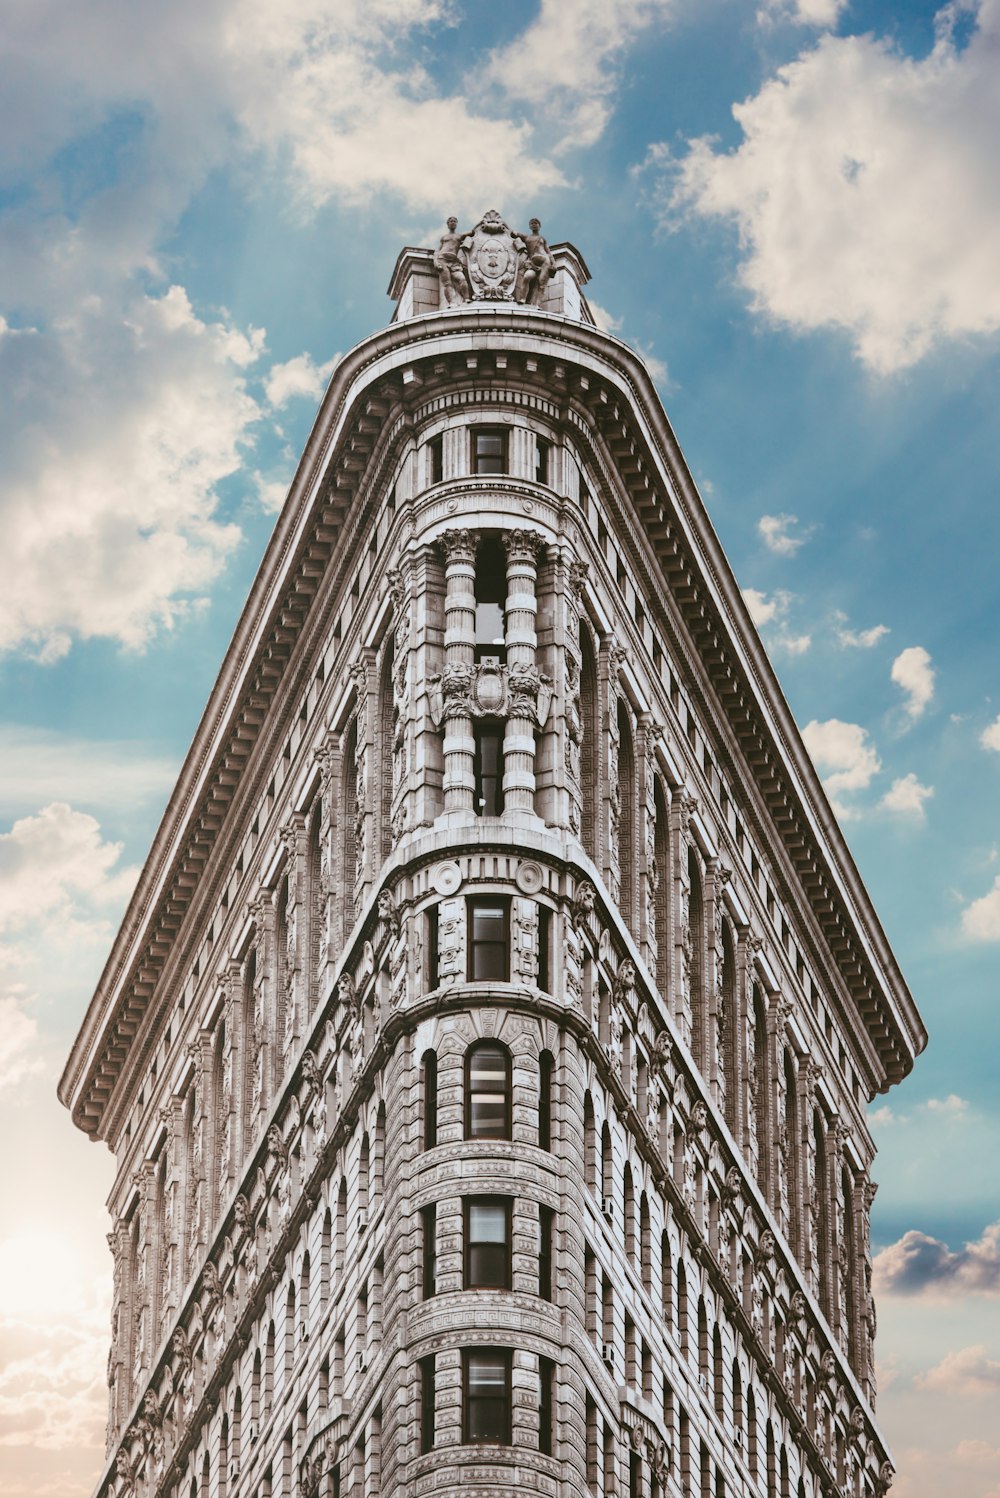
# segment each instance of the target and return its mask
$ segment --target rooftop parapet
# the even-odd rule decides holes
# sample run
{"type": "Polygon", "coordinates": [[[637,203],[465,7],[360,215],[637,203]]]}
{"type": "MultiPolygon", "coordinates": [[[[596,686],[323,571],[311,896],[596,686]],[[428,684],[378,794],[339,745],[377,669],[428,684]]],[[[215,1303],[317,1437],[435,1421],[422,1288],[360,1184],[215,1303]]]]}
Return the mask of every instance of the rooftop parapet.
{"type": "Polygon", "coordinates": [[[541,232],[540,220],[532,219],[526,232],[515,231],[492,209],[471,231],[459,231],[458,220],[452,217],[436,251],[407,247],[400,252],[387,293],[397,304],[393,322],[468,304],[489,305],[517,303],[593,325],[594,320],[581,289],[591,279],[583,258],[573,245],[564,242],[550,247],[541,232]]]}

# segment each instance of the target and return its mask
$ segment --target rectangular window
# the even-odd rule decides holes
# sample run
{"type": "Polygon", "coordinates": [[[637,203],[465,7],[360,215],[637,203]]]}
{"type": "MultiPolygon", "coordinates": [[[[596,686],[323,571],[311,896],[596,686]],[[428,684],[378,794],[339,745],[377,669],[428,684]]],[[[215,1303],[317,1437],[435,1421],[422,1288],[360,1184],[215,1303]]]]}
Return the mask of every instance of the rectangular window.
{"type": "Polygon", "coordinates": [[[551,964],[550,959],[552,912],[548,906],[538,905],[538,987],[542,992],[551,993],[551,964]]]}
{"type": "Polygon", "coordinates": [[[420,1377],[420,1450],[423,1455],[432,1450],[435,1444],[436,1369],[435,1362],[435,1355],[432,1354],[421,1359],[419,1363],[420,1377]]]}
{"type": "Polygon", "coordinates": [[[439,435],[431,439],[427,446],[427,479],[428,485],[440,484],[443,480],[443,436],[439,435]]]}
{"type": "Polygon", "coordinates": [[[503,786],[503,730],[499,725],[479,722],[474,725],[474,769],[475,781],[474,806],[478,815],[488,817],[500,816],[504,808],[503,786]]]}
{"type": "Polygon", "coordinates": [[[482,476],[499,475],[507,472],[507,434],[505,430],[480,427],[472,429],[473,473],[482,476]]]}
{"type": "Polygon", "coordinates": [[[553,1058],[550,1052],[544,1050],[539,1059],[539,1099],[538,1122],[538,1143],[541,1150],[552,1151],[552,1092],[553,1058]]]}
{"type": "Polygon", "coordinates": [[[426,1151],[437,1146],[437,1067],[436,1052],[429,1051],[424,1054],[422,1069],[423,1093],[423,1147],[426,1151]]]}
{"type": "Polygon", "coordinates": [[[476,899],[469,902],[469,981],[476,982],[498,981],[509,982],[508,904],[500,899],[476,899]]]}
{"type": "Polygon", "coordinates": [[[539,1357],[539,1452],[549,1456],[553,1455],[554,1437],[554,1379],[555,1365],[550,1359],[539,1357]]]}
{"type": "Polygon", "coordinates": [[[511,1444],[511,1353],[503,1349],[466,1350],[463,1355],[464,1426],[463,1435],[465,1442],[511,1444]]]}
{"type": "Polygon", "coordinates": [[[436,1206],[432,1204],[421,1208],[422,1242],[422,1294],[424,1299],[433,1297],[436,1292],[436,1206]]]}
{"type": "Polygon", "coordinates": [[[539,1246],[538,1269],[539,1274],[538,1293],[541,1298],[550,1301],[552,1300],[553,1277],[552,1272],[554,1210],[546,1206],[539,1206],[539,1246]]]}
{"type": "Polygon", "coordinates": [[[546,439],[536,436],[535,481],[542,485],[549,485],[549,470],[551,443],[546,439]]]}
{"type": "Polygon", "coordinates": [[[436,904],[427,908],[425,912],[427,982],[429,990],[435,990],[439,985],[439,952],[438,929],[438,908],[436,904]]]}
{"type": "Polygon", "coordinates": [[[490,1288],[509,1289],[511,1284],[511,1203],[508,1197],[471,1197],[465,1199],[465,1289],[490,1288]]]}

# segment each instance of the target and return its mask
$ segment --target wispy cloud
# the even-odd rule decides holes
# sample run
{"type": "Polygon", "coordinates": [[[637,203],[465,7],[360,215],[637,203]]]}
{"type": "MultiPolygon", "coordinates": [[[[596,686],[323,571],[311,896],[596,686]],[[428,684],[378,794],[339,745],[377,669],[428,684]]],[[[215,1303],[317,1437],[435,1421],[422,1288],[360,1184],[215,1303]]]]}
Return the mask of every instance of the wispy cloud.
{"type": "Polygon", "coordinates": [[[929,654],[921,645],[905,648],[896,658],[891,667],[891,680],[902,689],[905,697],[904,710],[911,724],[921,717],[934,696],[936,673],[929,654]]]}
{"type": "Polygon", "coordinates": [[[988,750],[1000,753],[1000,715],[996,720],[988,726],[981,732],[979,740],[981,746],[988,750]]]}
{"type": "Polygon", "coordinates": [[[971,901],[962,912],[961,923],[962,930],[965,936],[976,941],[1000,941],[1000,876],[997,876],[991,888],[986,894],[971,901]]]}
{"type": "Polygon", "coordinates": [[[805,26],[823,29],[834,28],[850,0],[767,0],[758,12],[758,21],[762,23],[786,21],[805,26]]]}
{"type": "Polygon", "coordinates": [[[921,784],[916,775],[912,772],[895,780],[890,788],[881,799],[880,805],[887,810],[921,822],[925,819],[925,803],[934,796],[934,788],[921,784]]]}
{"type": "Polygon", "coordinates": [[[797,516],[790,514],[771,515],[765,514],[757,521],[757,530],[767,549],[776,555],[787,557],[794,556],[814,532],[810,527],[797,534],[794,533],[799,521],[797,516]]]}
{"type": "Polygon", "coordinates": [[[876,1255],[873,1264],[876,1286],[882,1293],[900,1295],[919,1295],[931,1298],[944,1298],[974,1294],[1000,1296],[1000,1221],[987,1227],[979,1239],[967,1244],[960,1250],[953,1251],[943,1242],[914,1229],[876,1255]]]}
{"type": "Polygon", "coordinates": [[[917,1388],[926,1391],[965,1396],[995,1396],[1000,1390],[1000,1363],[988,1357],[985,1345],[977,1344],[949,1354],[938,1364],[926,1372],[915,1376],[914,1383],[917,1388]]]}
{"type": "Polygon", "coordinates": [[[0,760],[5,768],[0,788],[0,815],[12,816],[27,806],[38,807],[56,800],[92,807],[113,803],[119,810],[130,809],[152,797],[162,797],[173,785],[179,766],[173,759],[150,751],[141,743],[84,739],[30,726],[10,724],[0,726],[0,760]]]}
{"type": "Polygon", "coordinates": [[[878,624],[858,632],[848,627],[847,615],[837,610],[833,616],[836,640],[844,648],[872,649],[890,631],[886,625],[878,624]]]}
{"type": "Polygon", "coordinates": [[[272,365],[265,379],[264,385],[266,398],[272,408],[281,409],[292,399],[303,398],[318,402],[341,356],[337,355],[318,367],[309,353],[302,353],[285,362],[272,365]]]}
{"type": "Polygon", "coordinates": [[[792,656],[804,654],[812,645],[812,636],[807,632],[795,632],[789,622],[789,613],[796,600],[796,596],[785,590],[777,590],[770,595],[753,588],[743,588],[742,594],[754,623],[762,631],[767,628],[766,642],[771,653],[784,652],[792,656]]]}

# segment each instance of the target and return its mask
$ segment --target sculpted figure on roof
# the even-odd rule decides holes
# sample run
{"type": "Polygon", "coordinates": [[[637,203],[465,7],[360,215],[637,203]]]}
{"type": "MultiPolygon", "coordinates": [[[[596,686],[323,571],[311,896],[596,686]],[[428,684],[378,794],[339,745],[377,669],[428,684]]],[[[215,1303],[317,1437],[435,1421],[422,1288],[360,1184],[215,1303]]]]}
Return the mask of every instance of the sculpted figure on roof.
{"type": "Polygon", "coordinates": [[[540,305],[547,285],[555,269],[555,262],[540,228],[540,220],[532,218],[527,235],[513,231],[496,209],[488,211],[474,228],[465,233],[459,232],[457,217],[450,217],[434,258],[445,302],[451,307],[469,301],[512,301],[540,305]]]}

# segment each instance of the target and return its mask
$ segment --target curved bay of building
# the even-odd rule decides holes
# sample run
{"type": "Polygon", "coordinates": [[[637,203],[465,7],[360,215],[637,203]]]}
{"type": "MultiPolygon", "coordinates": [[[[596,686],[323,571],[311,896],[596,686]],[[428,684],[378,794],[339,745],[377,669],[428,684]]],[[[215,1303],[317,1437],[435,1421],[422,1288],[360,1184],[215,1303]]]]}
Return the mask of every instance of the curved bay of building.
{"type": "Polygon", "coordinates": [[[859,905],[852,863],[831,841],[813,780],[773,750],[780,714],[738,628],[712,640],[729,573],[694,530],[682,461],[637,359],[584,322],[514,305],[457,308],[399,322],[352,353],[336,375],[181,785],[186,798],[147,869],[119,951],[62,1086],[78,1121],[116,1150],[115,1292],[107,1466],[99,1492],[201,1498],[282,1495],[750,1495],[884,1495],[892,1470],[876,1424],[868,1215],[874,1191],[864,1101],[906,1071],[923,1038],[878,927],[859,905]],[[739,731],[755,732],[785,803],[780,817],[739,731]],[[739,711],[720,694],[720,671],[745,695],[739,711]],[[196,879],[183,860],[207,827],[196,879]]]}

